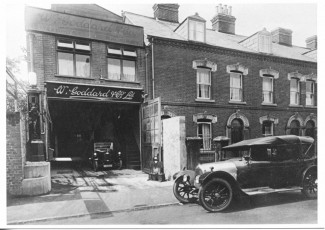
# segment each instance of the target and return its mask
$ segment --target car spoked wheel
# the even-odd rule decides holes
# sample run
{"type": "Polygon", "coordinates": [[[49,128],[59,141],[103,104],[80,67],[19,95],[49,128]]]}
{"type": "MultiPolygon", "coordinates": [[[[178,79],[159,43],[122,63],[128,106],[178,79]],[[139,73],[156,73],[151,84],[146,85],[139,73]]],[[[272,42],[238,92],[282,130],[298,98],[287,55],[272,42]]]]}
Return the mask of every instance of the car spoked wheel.
{"type": "Polygon", "coordinates": [[[119,159],[115,164],[115,166],[114,164],[115,169],[120,170],[122,169],[123,163],[121,159],[119,159]]]}
{"type": "Polygon", "coordinates": [[[233,199],[233,192],[231,186],[226,180],[219,178],[214,178],[202,186],[199,191],[199,199],[201,204],[207,211],[212,212],[218,212],[224,210],[229,207],[233,199]]]}
{"type": "Polygon", "coordinates": [[[313,198],[313,199],[317,198],[317,174],[316,170],[311,170],[307,172],[304,177],[302,187],[303,187],[302,192],[307,198],[313,198]]]}
{"type": "Polygon", "coordinates": [[[183,180],[183,176],[177,178],[174,184],[173,188],[173,192],[176,198],[182,203],[188,203],[192,201],[195,197],[193,193],[195,189],[194,188],[189,182],[190,181],[185,181],[183,180]]]}

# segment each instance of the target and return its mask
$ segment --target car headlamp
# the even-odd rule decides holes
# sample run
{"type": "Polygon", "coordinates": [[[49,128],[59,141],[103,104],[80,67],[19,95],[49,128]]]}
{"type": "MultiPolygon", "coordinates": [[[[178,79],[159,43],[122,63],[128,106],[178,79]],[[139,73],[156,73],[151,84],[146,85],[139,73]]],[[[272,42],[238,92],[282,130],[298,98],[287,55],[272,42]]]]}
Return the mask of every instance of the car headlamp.
{"type": "Polygon", "coordinates": [[[189,176],[185,174],[183,177],[183,182],[187,182],[189,178],[189,176]]]}
{"type": "Polygon", "coordinates": [[[200,175],[197,175],[195,178],[195,183],[198,184],[199,184],[199,181],[200,175]]]}
{"type": "Polygon", "coordinates": [[[97,154],[98,153],[94,152],[94,156],[97,156],[97,154]]]}
{"type": "Polygon", "coordinates": [[[121,152],[118,152],[118,155],[121,155],[121,152]]]}

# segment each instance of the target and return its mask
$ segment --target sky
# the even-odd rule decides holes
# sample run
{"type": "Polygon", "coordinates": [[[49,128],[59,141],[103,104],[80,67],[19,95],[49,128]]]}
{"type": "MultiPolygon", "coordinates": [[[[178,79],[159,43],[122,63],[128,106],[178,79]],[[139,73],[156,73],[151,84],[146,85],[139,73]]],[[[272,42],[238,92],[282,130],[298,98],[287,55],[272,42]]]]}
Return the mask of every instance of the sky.
{"type": "MultiPolygon", "coordinates": [[[[179,4],[179,21],[181,22],[187,17],[196,13],[196,12],[207,21],[207,28],[211,28],[211,20],[215,14],[215,6],[220,3],[232,6],[232,15],[236,17],[236,34],[249,36],[265,28],[270,31],[278,27],[292,29],[293,45],[305,47],[305,39],[309,37],[317,34],[317,2],[313,1],[305,2],[302,1],[298,2],[283,1],[286,3],[263,3],[263,1],[259,1],[258,4],[248,1],[244,1],[250,3],[242,4],[226,1],[213,2],[206,0],[201,0],[202,4],[194,4],[198,1],[184,1],[183,0],[173,2],[179,4]]],[[[5,7],[6,45],[6,56],[11,57],[17,57],[22,55],[21,47],[26,47],[26,41],[24,27],[24,6],[26,5],[49,9],[52,3],[65,3],[67,2],[49,1],[11,1],[6,3],[5,7]]],[[[153,11],[152,7],[155,1],[118,1],[122,4],[109,3],[113,1],[101,1],[95,0],[91,2],[97,4],[121,16],[122,10],[153,17],[153,11]]],[[[24,79],[27,74],[27,64],[21,65],[21,74],[17,77],[24,79]]],[[[69,3],[88,3],[85,1],[69,1],[69,3]]]]}

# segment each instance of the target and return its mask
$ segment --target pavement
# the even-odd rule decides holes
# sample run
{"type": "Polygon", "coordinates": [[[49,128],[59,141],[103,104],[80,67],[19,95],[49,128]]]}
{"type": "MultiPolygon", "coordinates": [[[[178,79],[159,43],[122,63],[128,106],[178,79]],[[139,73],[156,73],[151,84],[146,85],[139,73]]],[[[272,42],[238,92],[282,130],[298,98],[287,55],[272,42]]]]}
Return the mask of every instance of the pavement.
{"type": "Polygon", "coordinates": [[[140,171],[128,169],[116,170],[108,170],[96,172],[85,166],[73,166],[69,164],[51,167],[51,175],[52,189],[50,193],[44,195],[19,197],[7,196],[7,225],[28,223],[39,224],[44,220],[56,220],[74,217],[89,216],[92,218],[103,218],[111,215],[115,212],[124,212],[155,208],[179,204],[172,191],[173,181],[167,181],[161,182],[148,180],[148,175],[140,171]]]}

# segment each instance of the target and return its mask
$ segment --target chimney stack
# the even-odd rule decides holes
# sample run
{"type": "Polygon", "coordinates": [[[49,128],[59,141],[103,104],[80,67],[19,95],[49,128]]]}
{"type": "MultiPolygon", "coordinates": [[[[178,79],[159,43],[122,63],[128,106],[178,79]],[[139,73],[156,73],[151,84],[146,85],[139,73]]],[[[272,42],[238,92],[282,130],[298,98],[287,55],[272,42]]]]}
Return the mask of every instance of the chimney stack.
{"type": "Polygon", "coordinates": [[[231,34],[235,34],[235,23],[236,19],[233,15],[232,17],[232,7],[230,6],[219,4],[220,5],[216,6],[216,14],[211,21],[212,23],[212,29],[219,32],[231,34]]]}
{"type": "Polygon", "coordinates": [[[178,11],[179,5],[177,4],[155,4],[153,7],[154,13],[154,17],[160,20],[161,20],[178,23],[178,11]]]}
{"type": "Polygon", "coordinates": [[[276,30],[271,31],[272,36],[272,40],[275,44],[276,43],[288,46],[292,46],[292,30],[288,29],[280,28],[274,29],[276,30]]]}
{"type": "Polygon", "coordinates": [[[312,50],[316,50],[317,48],[317,36],[315,35],[306,39],[306,47],[312,50]]]}

